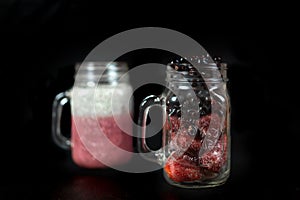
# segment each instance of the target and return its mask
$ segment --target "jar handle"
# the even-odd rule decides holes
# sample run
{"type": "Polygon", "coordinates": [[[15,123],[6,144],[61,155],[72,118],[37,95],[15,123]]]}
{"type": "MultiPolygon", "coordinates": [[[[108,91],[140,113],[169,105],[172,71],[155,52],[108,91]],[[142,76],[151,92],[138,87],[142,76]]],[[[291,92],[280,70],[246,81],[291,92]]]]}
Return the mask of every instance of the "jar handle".
{"type": "Polygon", "coordinates": [[[71,146],[71,142],[70,139],[62,135],[60,125],[63,106],[70,101],[70,96],[69,92],[63,92],[58,94],[57,94],[53,102],[52,109],[52,138],[56,145],[57,145],[63,149],[68,150],[69,150],[71,146]]]}
{"type": "Polygon", "coordinates": [[[162,154],[162,149],[157,150],[155,151],[150,148],[147,144],[146,139],[146,123],[150,108],[156,105],[162,106],[162,103],[160,99],[160,98],[154,95],[150,95],[143,100],[140,105],[139,111],[138,124],[139,126],[138,131],[138,135],[137,146],[138,152],[142,153],[141,155],[148,160],[154,162],[161,164],[163,164],[162,163],[159,158],[162,154]]]}

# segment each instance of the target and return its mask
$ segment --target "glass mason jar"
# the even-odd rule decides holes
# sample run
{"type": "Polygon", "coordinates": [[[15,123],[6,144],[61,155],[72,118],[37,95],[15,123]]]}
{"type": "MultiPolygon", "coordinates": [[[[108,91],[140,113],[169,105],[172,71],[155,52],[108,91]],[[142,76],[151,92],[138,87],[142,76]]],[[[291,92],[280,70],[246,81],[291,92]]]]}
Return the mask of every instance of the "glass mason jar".
{"type": "Polygon", "coordinates": [[[227,89],[227,82],[228,80],[226,72],[227,66],[219,60],[212,63],[207,63],[201,58],[197,57],[193,57],[199,64],[199,68],[193,66],[188,59],[183,59],[168,64],[166,71],[166,89],[160,96],[150,95],[143,100],[140,106],[139,124],[142,128],[140,130],[140,137],[138,145],[139,151],[143,153],[148,153],[146,157],[151,160],[157,162],[162,165],[164,176],[168,183],[179,187],[190,188],[199,188],[216,186],[225,183],[229,176],[230,170],[230,101],[227,89]],[[162,134],[162,148],[156,151],[152,151],[146,143],[146,123],[150,108],[156,105],[161,106],[163,111],[164,120],[162,134]]]}
{"type": "Polygon", "coordinates": [[[128,114],[132,114],[133,105],[128,105],[128,100],[132,91],[128,76],[123,76],[128,70],[127,64],[122,62],[86,62],[76,64],[75,84],[70,90],[61,93],[56,96],[53,103],[52,122],[52,134],[54,142],[63,149],[71,149],[73,161],[79,166],[87,168],[103,168],[109,166],[121,164],[127,162],[130,158],[130,153],[123,152],[133,152],[132,143],[132,121],[128,114]],[[61,115],[63,106],[70,101],[71,108],[71,115],[72,121],[71,126],[71,138],[69,139],[62,134],[60,128],[61,115]],[[121,149],[126,151],[117,151],[121,149]]]}

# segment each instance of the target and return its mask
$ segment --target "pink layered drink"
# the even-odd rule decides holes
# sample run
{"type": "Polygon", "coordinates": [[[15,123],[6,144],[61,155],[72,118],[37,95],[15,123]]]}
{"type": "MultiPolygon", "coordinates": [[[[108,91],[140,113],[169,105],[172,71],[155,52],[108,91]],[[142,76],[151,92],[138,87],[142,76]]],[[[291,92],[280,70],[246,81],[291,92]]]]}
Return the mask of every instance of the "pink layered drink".
{"type": "Polygon", "coordinates": [[[124,109],[126,105],[123,101],[126,99],[131,98],[127,95],[132,94],[130,88],[125,85],[120,85],[112,90],[112,88],[104,87],[98,88],[95,90],[91,90],[76,88],[75,92],[77,102],[73,101],[74,107],[72,111],[72,134],[71,138],[72,148],[72,157],[75,163],[79,166],[87,168],[101,168],[110,167],[128,162],[131,157],[133,151],[132,142],[132,121],[131,117],[127,115],[124,109]],[[114,98],[112,91],[116,93],[119,98],[114,98]],[[111,104],[113,100],[115,104],[111,104]]]}
{"type": "MultiPolygon", "coordinates": [[[[121,130],[116,123],[112,115],[108,117],[97,117],[98,125],[92,125],[94,120],[92,118],[84,117],[73,117],[72,122],[72,157],[75,163],[81,167],[92,168],[101,168],[106,166],[102,161],[109,164],[114,165],[125,163],[130,159],[130,153],[125,153],[118,148],[122,149],[129,152],[132,152],[132,137],[126,133],[121,130]],[[80,129],[80,135],[77,127],[85,127],[90,121],[90,127],[86,128],[80,129]],[[110,142],[103,139],[105,136],[110,142]]],[[[130,120],[125,116],[123,117],[121,116],[124,124],[130,125],[130,120]]]]}

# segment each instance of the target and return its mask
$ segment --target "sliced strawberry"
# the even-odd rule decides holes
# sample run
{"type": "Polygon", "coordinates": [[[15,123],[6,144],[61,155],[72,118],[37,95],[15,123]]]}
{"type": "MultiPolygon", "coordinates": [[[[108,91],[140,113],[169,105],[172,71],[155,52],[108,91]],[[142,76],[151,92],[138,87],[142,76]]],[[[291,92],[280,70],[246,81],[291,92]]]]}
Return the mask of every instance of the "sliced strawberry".
{"type": "Polygon", "coordinates": [[[191,157],[188,155],[183,155],[179,157],[178,157],[174,154],[170,156],[166,163],[165,168],[164,168],[169,178],[174,181],[177,182],[195,181],[201,179],[200,167],[198,166],[197,161],[197,157],[191,157]]]}

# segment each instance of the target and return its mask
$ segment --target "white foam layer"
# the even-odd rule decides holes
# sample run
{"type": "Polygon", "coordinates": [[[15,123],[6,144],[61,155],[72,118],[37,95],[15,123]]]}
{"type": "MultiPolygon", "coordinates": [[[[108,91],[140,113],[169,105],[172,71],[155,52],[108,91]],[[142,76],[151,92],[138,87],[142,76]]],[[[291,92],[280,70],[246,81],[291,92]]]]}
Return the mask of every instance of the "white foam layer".
{"type": "Polygon", "coordinates": [[[92,88],[74,87],[71,92],[71,96],[72,114],[78,116],[94,116],[94,115],[103,117],[110,116],[114,113],[114,115],[122,114],[127,110],[131,111],[132,107],[132,102],[129,104],[132,93],[132,89],[131,86],[127,84],[122,83],[117,85],[102,85],[95,87],[97,88],[92,88]]]}

